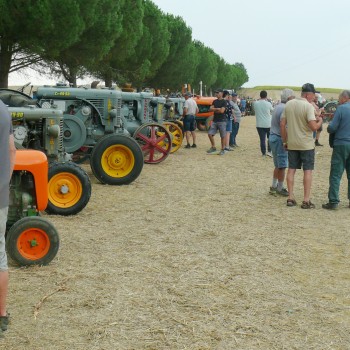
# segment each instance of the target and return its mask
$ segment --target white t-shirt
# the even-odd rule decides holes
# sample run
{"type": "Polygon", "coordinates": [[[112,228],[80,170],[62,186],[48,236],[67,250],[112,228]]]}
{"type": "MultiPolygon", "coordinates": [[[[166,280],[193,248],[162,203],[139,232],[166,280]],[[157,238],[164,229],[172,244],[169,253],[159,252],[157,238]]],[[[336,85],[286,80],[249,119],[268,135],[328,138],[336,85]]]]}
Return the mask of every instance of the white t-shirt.
{"type": "Polygon", "coordinates": [[[266,100],[262,99],[262,100],[255,101],[253,105],[256,119],[256,127],[265,128],[270,128],[271,126],[271,122],[273,107],[271,103],[266,100]]]}
{"type": "Polygon", "coordinates": [[[194,98],[189,98],[185,101],[184,105],[184,108],[188,109],[186,115],[195,115],[196,113],[197,108],[197,104],[196,104],[195,100],[192,99],[194,98]]]}

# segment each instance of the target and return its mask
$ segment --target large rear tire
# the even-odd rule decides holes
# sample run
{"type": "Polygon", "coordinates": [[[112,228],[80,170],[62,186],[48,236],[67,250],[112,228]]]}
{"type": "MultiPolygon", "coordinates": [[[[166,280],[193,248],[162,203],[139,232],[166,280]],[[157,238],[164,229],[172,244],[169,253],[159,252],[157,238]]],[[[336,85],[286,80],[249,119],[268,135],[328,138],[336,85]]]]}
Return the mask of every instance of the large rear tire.
{"type": "Polygon", "coordinates": [[[144,157],[144,162],[148,164],[157,164],[163,161],[167,158],[171,151],[172,139],[171,133],[168,131],[166,127],[160,124],[156,123],[145,123],[140,126],[134,133],[133,137],[141,147],[144,157]]]}
{"type": "Polygon", "coordinates": [[[6,236],[6,242],[7,252],[10,258],[16,263],[22,266],[33,265],[45,265],[51,262],[58,252],[59,246],[59,236],[54,226],[47,220],[40,217],[33,216],[23,218],[16,222],[9,230],[6,236]]]}
{"type": "Polygon", "coordinates": [[[91,185],[89,177],[86,172],[73,162],[67,162],[63,163],[55,162],[50,164],[48,174],[48,184],[49,198],[48,205],[46,209],[47,213],[67,216],[70,215],[74,215],[80,212],[88,204],[91,194],[91,185]]]}
{"type": "Polygon", "coordinates": [[[206,122],[203,120],[198,121],[197,119],[197,124],[196,122],[198,130],[202,131],[206,131],[206,122]]]}
{"type": "Polygon", "coordinates": [[[96,178],[102,183],[112,185],[122,185],[131,183],[139,176],[142,170],[144,162],[142,150],[136,141],[131,137],[124,135],[115,135],[108,135],[100,139],[93,149],[90,161],[91,168],[96,178]]]}

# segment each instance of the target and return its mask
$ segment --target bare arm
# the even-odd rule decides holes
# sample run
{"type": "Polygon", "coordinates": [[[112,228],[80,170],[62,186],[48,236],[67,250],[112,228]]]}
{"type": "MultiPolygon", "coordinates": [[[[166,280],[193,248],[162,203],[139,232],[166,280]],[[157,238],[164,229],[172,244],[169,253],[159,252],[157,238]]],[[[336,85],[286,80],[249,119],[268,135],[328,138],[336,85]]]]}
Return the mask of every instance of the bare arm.
{"type": "Polygon", "coordinates": [[[286,143],[287,141],[287,133],[286,124],[287,126],[286,119],[284,118],[282,118],[280,122],[280,128],[281,136],[283,143],[286,143]]]}
{"type": "Polygon", "coordinates": [[[10,162],[10,174],[12,177],[12,173],[14,168],[15,160],[16,150],[14,141],[14,137],[12,133],[9,137],[9,144],[10,162]]]}
{"type": "Polygon", "coordinates": [[[309,128],[313,131],[316,131],[321,127],[323,120],[322,118],[317,116],[316,119],[317,120],[312,120],[308,122],[308,124],[309,128]]]}

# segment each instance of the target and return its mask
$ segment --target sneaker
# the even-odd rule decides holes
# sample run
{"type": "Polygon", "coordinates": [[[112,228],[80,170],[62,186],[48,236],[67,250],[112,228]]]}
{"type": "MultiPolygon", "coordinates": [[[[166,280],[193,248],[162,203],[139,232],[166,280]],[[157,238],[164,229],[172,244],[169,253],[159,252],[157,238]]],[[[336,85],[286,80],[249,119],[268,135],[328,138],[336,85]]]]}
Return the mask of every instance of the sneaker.
{"type": "Polygon", "coordinates": [[[9,322],[10,315],[8,314],[5,316],[0,316],[0,333],[1,331],[3,332],[7,330],[9,322]]]}
{"type": "Polygon", "coordinates": [[[228,151],[234,151],[234,148],[229,147],[225,147],[225,149],[223,150],[228,151]]]}
{"type": "Polygon", "coordinates": [[[331,203],[329,202],[325,204],[322,204],[322,207],[323,209],[334,210],[338,209],[338,203],[331,203]]]}
{"type": "Polygon", "coordinates": [[[289,193],[287,189],[286,188],[282,188],[281,190],[276,189],[276,193],[283,196],[289,196],[289,193]]]}
{"type": "Polygon", "coordinates": [[[277,187],[275,187],[271,186],[269,192],[271,195],[275,195],[277,190],[277,187]]]}
{"type": "Polygon", "coordinates": [[[216,148],[217,147],[211,147],[207,152],[208,154],[213,153],[215,153],[217,151],[216,148]]]}
{"type": "Polygon", "coordinates": [[[315,146],[322,146],[324,145],[320,144],[318,140],[315,141],[315,146]]]}
{"type": "Polygon", "coordinates": [[[192,147],[189,145],[191,144],[187,144],[184,148],[188,148],[187,149],[192,147]]]}
{"type": "Polygon", "coordinates": [[[197,147],[196,144],[194,144],[190,147],[195,148],[197,147]]]}
{"type": "Polygon", "coordinates": [[[225,150],[221,150],[219,154],[220,155],[225,155],[226,151],[225,153],[225,150]]]}
{"type": "Polygon", "coordinates": [[[273,156],[271,152],[267,152],[266,154],[267,156],[272,158],[273,156]]]}

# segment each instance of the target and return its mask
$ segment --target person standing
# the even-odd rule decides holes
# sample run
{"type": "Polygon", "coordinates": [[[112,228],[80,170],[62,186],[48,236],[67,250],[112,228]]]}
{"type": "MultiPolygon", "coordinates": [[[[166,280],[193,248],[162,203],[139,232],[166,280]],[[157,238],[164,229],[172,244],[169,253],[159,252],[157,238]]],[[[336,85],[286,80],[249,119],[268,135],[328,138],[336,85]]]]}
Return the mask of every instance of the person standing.
{"type": "Polygon", "coordinates": [[[288,152],[283,146],[281,135],[280,123],[282,114],[288,101],[295,98],[293,90],[289,89],[284,89],[281,94],[281,102],[275,106],[272,115],[271,127],[270,132],[269,142],[273,157],[274,165],[272,184],[270,188],[270,194],[278,194],[284,196],[288,196],[288,191],[284,188],[285,170],[288,166],[288,152]]]}
{"type": "MultiPolygon", "coordinates": [[[[244,96],[241,99],[239,106],[242,116],[244,116],[246,108],[246,100],[244,96]]],[[[236,99],[236,104],[237,102],[237,100],[238,96],[236,99]]],[[[234,96],[234,94],[231,95],[234,96]]],[[[236,94],[235,94],[236,96],[238,95],[236,94]]]]}
{"type": "Polygon", "coordinates": [[[232,93],[233,110],[234,120],[233,118],[232,125],[232,132],[230,136],[230,146],[233,147],[238,147],[236,140],[237,135],[239,130],[241,119],[241,118],[243,114],[240,109],[237,102],[238,97],[236,93],[232,93]]]}
{"type": "Polygon", "coordinates": [[[329,133],[334,135],[332,158],[331,159],[331,165],[329,179],[328,203],[322,205],[322,208],[333,210],[338,208],[339,201],[339,192],[340,182],[345,169],[347,174],[348,184],[348,199],[350,200],[350,90],[344,90],[339,96],[339,103],[333,118],[329,124],[327,130],[329,133]]]}
{"type": "Polygon", "coordinates": [[[1,333],[7,330],[8,320],[9,319],[6,308],[6,302],[8,291],[8,280],[9,282],[8,272],[7,257],[5,247],[5,238],[9,199],[9,185],[14,166],[16,149],[15,148],[11,117],[4,103],[0,100],[0,168],[1,166],[0,175],[0,333],[1,333]]]}
{"type": "Polygon", "coordinates": [[[183,111],[183,118],[184,116],[183,122],[185,135],[187,143],[188,144],[184,147],[187,148],[196,148],[196,141],[195,126],[196,128],[195,119],[195,115],[199,112],[197,104],[193,98],[191,92],[186,92],[184,96],[185,97],[185,101],[183,111]],[[193,143],[191,147],[190,143],[190,134],[192,137],[193,143]]]}
{"type": "Polygon", "coordinates": [[[253,106],[255,112],[256,122],[256,127],[259,135],[260,141],[260,146],[263,157],[267,155],[272,157],[271,150],[268,142],[268,151],[266,154],[266,138],[268,141],[269,137],[271,124],[271,114],[273,110],[273,106],[267,99],[267,93],[264,89],[260,93],[260,100],[254,101],[253,106]]]}
{"type": "Polygon", "coordinates": [[[229,146],[230,134],[231,136],[232,130],[232,126],[234,117],[233,114],[233,103],[231,99],[231,94],[226,89],[223,94],[223,98],[225,99],[227,104],[225,112],[226,118],[226,128],[225,145],[225,149],[224,147],[225,152],[229,151],[233,151],[234,149],[229,146]]]}
{"type": "MultiPolygon", "coordinates": [[[[320,116],[321,114],[324,110],[323,108],[320,108],[319,99],[319,94],[320,93],[316,92],[315,97],[312,104],[313,104],[315,111],[316,116],[320,116]]],[[[324,146],[319,142],[321,131],[322,133],[322,124],[321,126],[315,133],[315,146],[324,146]]]]}
{"type": "Polygon", "coordinates": [[[209,154],[216,153],[216,149],[214,136],[217,132],[219,130],[221,141],[221,150],[219,155],[225,155],[225,147],[226,125],[226,119],[225,112],[227,103],[225,99],[223,99],[223,90],[218,88],[215,92],[216,96],[217,94],[217,99],[215,99],[210,107],[210,111],[213,111],[214,113],[213,121],[208,132],[208,136],[211,144],[211,148],[206,152],[209,154]]]}
{"type": "Polygon", "coordinates": [[[315,115],[314,108],[311,102],[314,98],[315,94],[315,89],[313,84],[307,83],[302,86],[301,97],[289,101],[286,105],[281,118],[281,135],[284,147],[288,150],[288,158],[289,166],[287,174],[287,184],[289,195],[287,201],[287,206],[293,206],[297,205],[294,194],[294,178],[296,170],[303,168],[303,172],[304,198],[300,208],[307,209],[316,208],[310,199],[312,180],[312,172],[314,168],[315,148],[313,136],[313,132],[317,130],[321,125],[323,121],[321,117],[315,115]]]}

